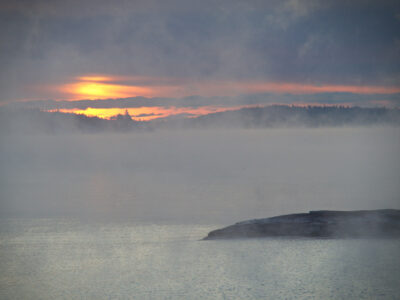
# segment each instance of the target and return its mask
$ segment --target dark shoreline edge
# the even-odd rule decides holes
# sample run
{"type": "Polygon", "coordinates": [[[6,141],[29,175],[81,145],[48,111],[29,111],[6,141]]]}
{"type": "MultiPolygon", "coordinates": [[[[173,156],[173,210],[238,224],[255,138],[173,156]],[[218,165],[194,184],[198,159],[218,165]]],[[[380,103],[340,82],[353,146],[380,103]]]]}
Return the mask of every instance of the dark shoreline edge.
{"type": "Polygon", "coordinates": [[[305,238],[400,238],[400,210],[392,209],[383,209],[380,210],[340,211],[333,211],[325,210],[294,214],[284,215],[268,218],[249,220],[237,223],[227,227],[211,231],[203,240],[233,239],[256,238],[270,237],[305,238]]]}

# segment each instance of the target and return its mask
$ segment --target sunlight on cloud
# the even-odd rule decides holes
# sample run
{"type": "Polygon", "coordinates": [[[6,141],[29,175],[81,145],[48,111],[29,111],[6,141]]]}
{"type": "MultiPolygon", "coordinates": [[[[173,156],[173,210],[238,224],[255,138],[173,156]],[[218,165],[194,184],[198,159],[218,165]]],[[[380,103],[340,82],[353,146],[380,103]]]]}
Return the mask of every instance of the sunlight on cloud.
{"type": "Polygon", "coordinates": [[[155,78],[139,76],[125,76],[103,75],[83,75],[75,78],[75,82],[63,84],[55,89],[64,96],[60,98],[71,100],[90,99],[88,100],[125,98],[141,96],[142,97],[150,97],[179,96],[180,87],[169,82],[162,78],[155,78]]]}
{"type": "Polygon", "coordinates": [[[400,92],[400,87],[372,86],[343,85],[319,85],[284,82],[255,82],[241,82],[231,83],[229,84],[239,92],[252,93],[271,93],[304,94],[308,94],[340,92],[346,93],[367,94],[379,93],[382,94],[391,94],[400,92]]]}
{"type": "Polygon", "coordinates": [[[137,86],[131,86],[108,83],[105,83],[93,80],[88,81],[84,81],[76,83],[64,85],[62,88],[62,91],[72,96],[76,99],[101,99],[118,98],[122,98],[140,96],[152,96],[153,94],[150,88],[137,86]]]}
{"type": "Polygon", "coordinates": [[[116,78],[108,76],[86,75],[88,76],[84,76],[78,77],[79,80],[84,81],[100,82],[103,81],[107,82],[111,81],[115,81],[116,79],[116,78]]]}
{"type": "Polygon", "coordinates": [[[193,81],[183,78],[163,77],[165,78],[140,76],[121,76],[96,74],[94,75],[84,75],[75,78],[75,82],[65,84],[57,87],[58,92],[63,94],[68,100],[91,99],[111,99],[133,97],[184,97],[196,95],[209,97],[224,96],[238,96],[242,95],[266,93],[289,94],[308,94],[338,92],[343,92],[361,94],[370,94],[374,93],[387,94],[400,93],[400,88],[396,87],[382,86],[351,85],[307,84],[287,82],[275,82],[251,80],[242,81],[236,80],[205,79],[201,80],[193,81]]]}

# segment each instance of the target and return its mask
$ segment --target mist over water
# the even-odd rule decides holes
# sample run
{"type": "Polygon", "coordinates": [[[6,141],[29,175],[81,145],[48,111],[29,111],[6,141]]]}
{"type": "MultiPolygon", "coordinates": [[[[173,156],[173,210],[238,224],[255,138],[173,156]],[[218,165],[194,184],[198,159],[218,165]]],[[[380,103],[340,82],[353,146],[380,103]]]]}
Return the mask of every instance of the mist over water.
{"type": "Polygon", "coordinates": [[[181,299],[395,299],[399,293],[400,263],[398,256],[400,247],[398,239],[259,239],[224,241],[199,241],[211,230],[243,220],[321,209],[349,210],[399,208],[400,129],[395,127],[274,129],[162,130],[156,131],[106,134],[2,135],[0,148],[0,299],[181,299]]]}
{"type": "Polygon", "coordinates": [[[126,134],[74,134],[17,136],[3,135],[0,147],[0,209],[3,217],[75,217],[89,219],[142,221],[156,223],[187,223],[228,224],[245,219],[267,217],[282,214],[322,209],[350,210],[359,209],[400,208],[400,188],[399,184],[400,162],[398,155],[400,148],[400,129],[393,127],[295,129],[179,130],[161,130],[153,132],[137,132],[126,134]]]}

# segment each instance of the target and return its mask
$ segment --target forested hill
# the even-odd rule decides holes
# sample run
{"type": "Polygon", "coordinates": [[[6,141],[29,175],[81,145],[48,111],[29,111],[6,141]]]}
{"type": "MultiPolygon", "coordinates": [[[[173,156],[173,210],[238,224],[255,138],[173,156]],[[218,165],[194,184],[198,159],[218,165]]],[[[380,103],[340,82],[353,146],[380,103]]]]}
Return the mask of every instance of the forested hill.
{"type": "Polygon", "coordinates": [[[279,105],[263,107],[243,108],[238,110],[221,112],[204,115],[198,117],[178,116],[150,121],[134,121],[127,112],[123,115],[117,115],[108,120],[95,117],[90,117],[70,113],[52,112],[46,112],[36,109],[12,109],[0,108],[0,125],[2,133],[12,132],[33,133],[37,132],[42,133],[77,132],[91,133],[106,132],[126,132],[138,130],[151,130],[164,128],[175,129],[198,128],[269,128],[292,127],[327,127],[350,126],[372,126],[379,125],[400,126],[400,109],[346,107],[317,107],[313,106],[305,107],[279,105]]]}
{"type": "Polygon", "coordinates": [[[249,108],[244,108],[239,110],[214,113],[187,120],[187,125],[198,127],[325,127],[348,126],[389,125],[400,125],[400,109],[374,108],[346,107],[321,107],[311,106],[307,107],[289,106],[284,106],[273,106],[249,108]]]}

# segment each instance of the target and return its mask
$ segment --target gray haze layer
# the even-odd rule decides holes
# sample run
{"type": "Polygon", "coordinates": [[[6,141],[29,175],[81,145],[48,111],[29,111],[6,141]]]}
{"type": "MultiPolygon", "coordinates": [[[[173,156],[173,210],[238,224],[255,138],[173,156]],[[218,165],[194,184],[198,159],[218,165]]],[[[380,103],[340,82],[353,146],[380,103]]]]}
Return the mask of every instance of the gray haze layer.
{"type": "Polygon", "coordinates": [[[191,130],[161,131],[144,133],[91,135],[78,134],[17,136],[2,135],[0,146],[0,209],[2,216],[16,216],[43,217],[62,216],[155,222],[228,224],[246,219],[267,217],[282,214],[323,209],[348,210],[390,208],[400,208],[400,187],[399,183],[400,163],[398,156],[400,148],[400,128],[382,127],[364,128],[281,129],[223,130],[191,130]]]}

